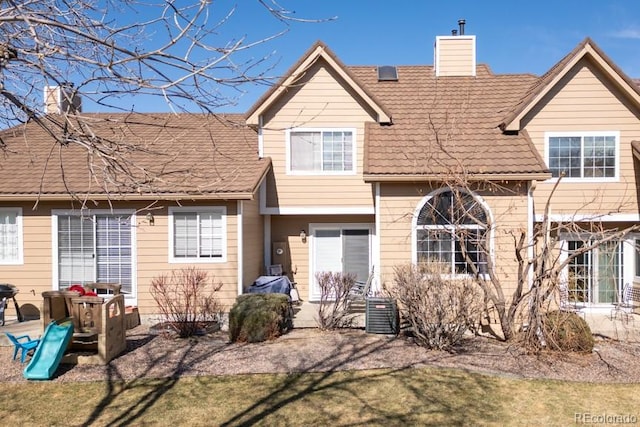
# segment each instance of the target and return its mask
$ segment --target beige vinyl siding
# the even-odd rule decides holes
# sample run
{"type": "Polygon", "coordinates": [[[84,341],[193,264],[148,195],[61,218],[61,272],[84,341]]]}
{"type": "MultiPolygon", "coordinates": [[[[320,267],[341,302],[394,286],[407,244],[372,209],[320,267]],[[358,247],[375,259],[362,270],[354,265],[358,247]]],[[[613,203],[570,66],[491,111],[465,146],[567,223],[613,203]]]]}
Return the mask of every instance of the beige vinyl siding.
{"type": "Polygon", "coordinates": [[[373,207],[371,186],[364,183],[362,176],[364,131],[364,123],[374,121],[374,114],[357,101],[353,92],[347,89],[340,77],[329,71],[324,60],[320,60],[309,69],[304,78],[293,87],[265,114],[263,136],[264,155],[272,158],[274,180],[270,182],[267,192],[270,196],[266,203],[268,207],[281,207],[289,208],[322,206],[327,207],[373,207]],[[295,128],[332,129],[355,129],[356,137],[355,175],[287,175],[287,145],[286,130],[295,128]],[[340,193],[338,198],[336,192],[339,187],[340,193]]]}
{"type": "Polygon", "coordinates": [[[475,37],[471,36],[457,36],[455,37],[437,37],[436,42],[437,55],[436,62],[436,71],[438,76],[470,76],[475,75],[475,37]]]}
{"type": "Polygon", "coordinates": [[[255,279],[263,273],[264,269],[264,247],[263,243],[264,233],[264,219],[259,213],[259,203],[257,199],[250,201],[243,201],[243,277],[243,287],[245,291],[252,284],[255,279]]]}
{"type": "Polygon", "coordinates": [[[309,300],[309,288],[311,279],[309,270],[311,237],[308,235],[306,243],[301,240],[299,231],[304,229],[309,235],[309,224],[320,224],[324,223],[341,224],[374,224],[374,217],[367,215],[333,215],[331,216],[272,216],[271,225],[272,242],[287,242],[291,259],[291,271],[289,275],[297,284],[298,290],[301,297],[305,301],[309,300]]]}
{"type": "Polygon", "coordinates": [[[156,305],[150,293],[150,286],[153,278],[163,275],[170,275],[173,270],[178,270],[194,266],[207,272],[209,280],[223,283],[219,296],[226,310],[229,310],[237,295],[237,261],[238,257],[237,224],[237,202],[226,203],[222,202],[213,204],[204,202],[180,203],[181,207],[226,206],[227,254],[227,261],[223,263],[188,263],[169,263],[169,236],[168,229],[171,225],[169,221],[168,206],[175,206],[175,203],[168,203],[160,210],[154,211],[155,225],[150,226],[144,222],[144,213],[138,218],[137,247],[138,304],[140,312],[144,314],[150,314],[157,313],[156,305]]]}
{"type": "MultiPolygon", "coordinates": [[[[216,202],[216,206],[223,204],[227,207],[227,261],[223,263],[169,263],[168,205],[175,206],[175,202],[141,203],[130,204],[124,203],[114,203],[112,209],[137,210],[135,229],[137,254],[135,258],[137,273],[137,294],[139,311],[143,314],[153,314],[158,312],[156,305],[150,293],[150,284],[153,278],[163,274],[170,275],[172,270],[192,266],[208,271],[210,279],[224,283],[220,296],[227,310],[231,307],[237,295],[237,201],[228,203],[216,202]],[[155,218],[155,225],[149,225],[145,217],[150,205],[155,218]]],[[[54,290],[53,277],[54,262],[52,244],[52,210],[69,210],[70,204],[39,203],[37,211],[32,210],[34,204],[28,203],[16,204],[6,203],[0,207],[21,207],[23,214],[24,265],[0,265],[1,282],[15,284],[20,291],[17,297],[19,304],[33,304],[40,310],[42,301],[41,292],[54,290]]],[[[181,203],[181,206],[208,206],[212,204],[202,203],[181,203]]],[[[107,203],[101,203],[91,209],[110,209],[107,203]]],[[[12,303],[6,315],[15,315],[12,303]]]]}
{"type": "MultiPolygon", "coordinates": [[[[41,304],[41,293],[51,289],[51,276],[52,272],[51,259],[51,221],[46,208],[41,207],[34,211],[32,203],[3,203],[0,207],[22,207],[23,265],[0,265],[0,283],[7,283],[17,286],[19,290],[16,299],[21,306],[25,304],[32,304],[40,310],[41,304]]],[[[6,316],[16,316],[14,307],[11,302],[7,307],[6,316]]]]}
{"type": "MultiPolygon", "coordinates": [[[[381,184],[380,205],[380,232],[381,284],[391,287],[394,283],[393,266],[407,264],[412,261],[412,221],[416,210],[421,204],[425,196],[442,187],[436,183],[431,185],[395,184],[381,184]]],[[[526,188],[525,184],[504,184],[506,188],[501,191],[476,190],[475,194],[481,197],[489,209],[495,225],[493,233],[493,258],[496,266],[495,270],[507,293],[512,292],[516,283],[517,264],[515,258],[513,240],[510,233],[527,229],[528,214],[526,188]]]]}
{"type": "MultiPolygon", "coordinates": [[[[575,132],[577,137],[582,132],[620,132],[619,161],[619,182],[561,182],[552,202],[552,214],[605,214],[614,211],[618,213],[638,213],[638,206],[633,156],[631,150],[631,141],[640,139],[640,124],[637,111],[622,97],[621,92],[610,83],[604,75],[587,60],[583,58],[559,83],[523,121],[525,128],[541,155],[545,158],[545,132],[575,132]]],[[[541,212],[553,186],[551,182],[538,183],[534,194],[538,213],[541,212]]]]}

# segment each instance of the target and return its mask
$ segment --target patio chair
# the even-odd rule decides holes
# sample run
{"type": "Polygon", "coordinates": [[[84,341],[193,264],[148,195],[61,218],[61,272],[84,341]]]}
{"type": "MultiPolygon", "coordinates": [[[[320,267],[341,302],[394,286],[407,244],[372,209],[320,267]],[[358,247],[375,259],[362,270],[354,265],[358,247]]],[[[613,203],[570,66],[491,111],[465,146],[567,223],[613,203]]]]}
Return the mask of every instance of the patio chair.
{"type": "Polygon", "coordinates": [[[371,290],[371,286],[374,278],[374,273],[373,269],[365,282],[361,281],[356,281],[349,291],[347,298],[347,305],[350,307],[353,303],[357,303],[364,302],[366,298],[369,294],[371,290]]]}
{"type": "Polygon", "coordinates": [[[621,294],[618,294],[618,301],[614,303],[611,312],[611,321],[617,318],[620,313],[623,320],[627,321],[634,307],[634,304],[632,298],[632,294],[633,286],[629,283],[625,283],[621,294]]]}
{"type": "Polygon", "coordinates": [[[32,340],[28,335],[16,336],[12,334],[5,332],[6,337],[7,336],[14,346],[13,360],[15,360],[17,355],[18,351],[21,351],[21,363],[24,363],[26,355],[31,351],[36,349],[39,344],[40,339],[36,339],[32,340]]]}
{"type": "Polygon", "coordinates": [[[579,315],[584,318],[584,313],[580,309],[574,302],[570,301],[569,294],[569,290],[567,284],[560,284],[558,290],[559,288],[559,307],[560,311],[574,313],[579,315]]]}

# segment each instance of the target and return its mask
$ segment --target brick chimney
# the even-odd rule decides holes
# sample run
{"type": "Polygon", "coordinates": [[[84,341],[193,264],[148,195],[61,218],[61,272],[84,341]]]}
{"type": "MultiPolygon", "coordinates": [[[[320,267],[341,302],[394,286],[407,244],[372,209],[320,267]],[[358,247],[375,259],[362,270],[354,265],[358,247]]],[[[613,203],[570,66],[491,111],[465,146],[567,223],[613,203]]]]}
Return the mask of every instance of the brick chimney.
{"type": "Polygon", "coordinates": [[[459,30],[453,30],[451,36],[436,36],[434,55],[434,66],[437,77],[454,76],[476,76],[476,37],[472,35],[465,35],[465,20],[458,20],[459,30]]]}
{"type": "Polygon", "coordinates": [[[45,86],[44,91],[45,114],[57,114],[81,112],[82,107],[80,97],[75,92],[71,83],[65,83],[58,86],[45,86]]]}

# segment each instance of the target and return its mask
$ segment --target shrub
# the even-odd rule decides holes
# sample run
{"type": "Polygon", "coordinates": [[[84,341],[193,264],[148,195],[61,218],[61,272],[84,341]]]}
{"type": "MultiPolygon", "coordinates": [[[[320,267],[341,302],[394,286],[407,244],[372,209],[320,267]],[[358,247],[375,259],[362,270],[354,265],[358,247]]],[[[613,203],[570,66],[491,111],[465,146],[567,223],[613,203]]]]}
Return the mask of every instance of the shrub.
{"type": "Polygon", "coordinates": [[[151,282],[151,294],[167,324],[176,331],[181,338],[193,336],[206,322],[218,321],[222,308],[216,294],[222,287],[222,283],[214,283],[209,281],[207,272],[192,267],[172,271],[170,276],[162,275],[153,278],[151,282]]]}
{"type": "Polygon", "coordinates": [[[229,314],[229,336],[231,342],[261,342],[267,340],[274,339],[290,330],[293,326],[291,305],[286,294],[247,294],[238,296],[236,301],[229,314]]]}
{"type": "Polygon", "coordinates": [[[353,315],[349,309],[349,294],[355,283],[355,276],[351,274],[347,274],[332,272],[321,272],[316,274],[316,278],[321,292],[320,303],[318,307],[318,311],[317,322],[320,329],[325,330],[331,330],[339,328],[350,327],[353,323],[353,315]]]}
{"type": "Polygon", "coordinates": [[[544,340],[547,348],[557,351],[563,351],[587,353],[592,352],[594,345],[594,339],[589,326],[585,320],[576,313],[561,311],[552,311],[545,314],[543,321],[544,340]]]}
{"type": "Polygon", "coordinates": [[[408,322],[417,344],[431,349],[452,350],[455,345],[459,343],[465,333],[478,324],[482,310],[482,296],[478,287],[471,280],[464,280],[450,279],[447,268],[438,263],[427,263],[416,266],[410,264],[394,267],[395,286],[388,290],[391,296],[398,301],[400,313],[404,321],[408,322]]]}

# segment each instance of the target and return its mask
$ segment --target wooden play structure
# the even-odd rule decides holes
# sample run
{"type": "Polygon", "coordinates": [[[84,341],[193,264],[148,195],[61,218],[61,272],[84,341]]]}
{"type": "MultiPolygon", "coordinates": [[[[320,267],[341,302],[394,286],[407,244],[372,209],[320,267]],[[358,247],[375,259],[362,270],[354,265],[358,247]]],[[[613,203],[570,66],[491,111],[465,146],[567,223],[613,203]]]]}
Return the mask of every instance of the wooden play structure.
{"type": "Polygon", "coordinates": [[[83,287],[89,292],[106,296],[80,296],[81,292],[73,291],[53,291],[43,292],[42,322],[44,329],[52,321],[59,321],[66,318],[71,318],[73,322],[74,333],[67,352],[61,363],[82,364],[105,364],[123,352],[126,347],[126,326],[124,296],[120,292],[120,284],[94,283],[83,287]]]}

